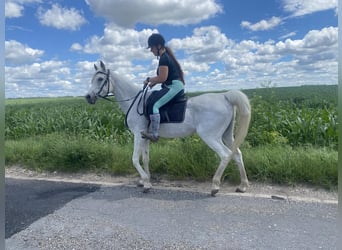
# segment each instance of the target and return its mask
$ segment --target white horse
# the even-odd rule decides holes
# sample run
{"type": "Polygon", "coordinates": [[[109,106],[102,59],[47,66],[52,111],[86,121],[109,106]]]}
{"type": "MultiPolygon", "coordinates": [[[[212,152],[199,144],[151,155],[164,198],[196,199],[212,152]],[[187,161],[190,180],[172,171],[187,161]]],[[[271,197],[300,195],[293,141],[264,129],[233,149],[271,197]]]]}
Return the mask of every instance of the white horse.
{"type": "MultiPolygon", "coordinates": [[[[249,184],[245,170],[241,152],[238,148],[244,140],[247,134],[251,115],[251,109],[247,96],[240,91],[234,90],[223,93],[209,93],[190,98],[188,100],[184,121],[181,123],[164,123],[160,125],[159,137],[170,138],[183,137],[191,135],[196,132],[208,146],[218,154],[220,158],[220,163],[212,181],[212,186],[211,195],[215,196],[219,190],[222,175],[231,158],[235,160],[239,168],[241,181],[240,185],[235,192],[245,192],[249,184]],[[237,109],[237,118],[238,125],[236,129],[235,140],[233,136],[235,112],[235,106],[237,109]]],[[[150,181],[149,160],[149,140],[142,138],[141,131],[147,131],[148,127],[148,121],[145,116],[139,115],[137,111],[143,108],[136,105],[143,105],[134,99],[141,88],[135,84],[129,82],[119,75],[111,72],[101,60],[100,67],[94,65],[96,71],[93,76],[90,89],[85,97],[89,104],[94,104],[98,98],[105,98],[110,94],[114,95],[126,117],[127,124],[130,130],[134,135],[134,150],[132,158],[133,164],[141,177],[139,183],[144,189],[146,193],[152,186],[150,181]],[[142,155],[143,168],[140,161],[142,155]]]]}

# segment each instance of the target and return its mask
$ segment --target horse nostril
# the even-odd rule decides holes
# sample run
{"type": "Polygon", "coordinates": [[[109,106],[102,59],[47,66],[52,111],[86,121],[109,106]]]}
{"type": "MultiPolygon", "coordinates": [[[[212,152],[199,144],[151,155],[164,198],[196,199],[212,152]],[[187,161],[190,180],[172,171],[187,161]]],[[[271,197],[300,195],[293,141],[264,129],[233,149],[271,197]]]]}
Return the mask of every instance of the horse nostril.
{"type": "Polygon", "coordinates": [[[91,95],[87,94],[85,97],[86,101],[90,104],[93,104],[94,102],[92,99],[91,95]]]}
{"type": "Polygon", "coordinates": [[[90,104],[95,104],[96,100],[96,96],[93,96],[89,94],[88,93],[85,97],[86,101],[90,104]]]}

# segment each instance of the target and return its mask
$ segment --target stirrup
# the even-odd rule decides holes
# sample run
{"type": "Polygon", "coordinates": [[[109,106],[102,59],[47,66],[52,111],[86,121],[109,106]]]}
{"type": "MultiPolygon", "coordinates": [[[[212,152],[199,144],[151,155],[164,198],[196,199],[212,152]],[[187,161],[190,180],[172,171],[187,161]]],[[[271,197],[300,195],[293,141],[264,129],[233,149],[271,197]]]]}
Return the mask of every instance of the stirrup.
{"type": "Polygon", "coordinates": [[[143,139],[148,139],[152,141],[153,142],[157,142],[159,138],[157,135],[157,137],[155,136],[151,133],[147,133],[143,131],[141,131],[141,135],[143,139]]]}

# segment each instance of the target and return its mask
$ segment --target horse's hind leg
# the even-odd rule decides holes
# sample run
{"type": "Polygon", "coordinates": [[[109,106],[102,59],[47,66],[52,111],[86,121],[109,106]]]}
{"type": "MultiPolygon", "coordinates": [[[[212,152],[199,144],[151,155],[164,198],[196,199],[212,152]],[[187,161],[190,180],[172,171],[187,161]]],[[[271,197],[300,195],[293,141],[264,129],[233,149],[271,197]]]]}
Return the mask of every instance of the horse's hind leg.
{"type": "Polygon", "coordinates": [[[221,160],[219,165],[216,171],[212,181],[212,185],[211,196],[215,196],[218,192],[220,188],[221,178],[223,173],[231,158],[232,154],[231,150],[226,146],[224,144],[221,139],[214,139],[210,136],[202,137],[202,139],[206,142],[208,146],[216,152],[219,156],[221,160]]]}
{"type": "MultiPolygon", "coordinates": [[[[240,174],[240,178],[241,182],[239,187],[237,187],[236,192],[246,192],[246,191],[249,186],[249,184],[245,169],[243,160],[242,153],[238,147],[236,151],[234,154],[233,158],[237,165],[239,169],[240,174]]],[[[231,148],[233,144],[233,129],[234,123],[231,123],[230,125],[225,132],[222,138],[223,138],[223,141],[227,147],[231,148]]]]}
{"type": "Polygon", "coordinates": [[[221,159],[220,163],[216,171],[212,181],[212,188],[211,195],[214,196],[215,196],[218,191],[219,191],[221,182],[221,179],[224,171],[231,159],[232,153],[223,143],[217,143],[217,146],[215,151],[220,155],[220,159],[221,159]]]}
{"type": "Polygon", "coordinates": [[[230,151],[229,155],[223,156],[221,156],[221,161],[217,170],[216,171],[212,181],[212,186],[211,195],[214,196],[217,194],[220,188],[221,180],[223,173],[231,158],[231,153],[230,151]]]}
{"type": "Polygon", "coordinates": [[[237,187],[236,192],[242,192],[242,193],[246,192],[246,191],[249,186],[249,184],[245,169],[243,160],[242,155],[242,154],[239,148],[238,148],[235,153],[234,155],[234,159],[238,166],[240,174],[241,182],[239,187],[237,187]]]}

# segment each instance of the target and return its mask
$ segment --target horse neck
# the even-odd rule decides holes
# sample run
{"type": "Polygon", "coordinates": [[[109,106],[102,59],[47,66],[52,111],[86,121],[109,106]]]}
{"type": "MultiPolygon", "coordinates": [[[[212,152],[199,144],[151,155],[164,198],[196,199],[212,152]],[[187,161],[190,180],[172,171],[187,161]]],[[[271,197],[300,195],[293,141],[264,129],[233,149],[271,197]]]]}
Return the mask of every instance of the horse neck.
{"type": "Polygon", "coordinates": [[[125,80],[118,75],[119,74],[112,73],[111,76],[111,81],[113,89],[113,93],[116,99],[119,103],[121,110],[126,113],[128,110],[133,100],[132,98],[140,91],[139,87],[129,81],[125,80]],[[131,100],[127,101],[125,101],[129,99],[131,100]]]}

